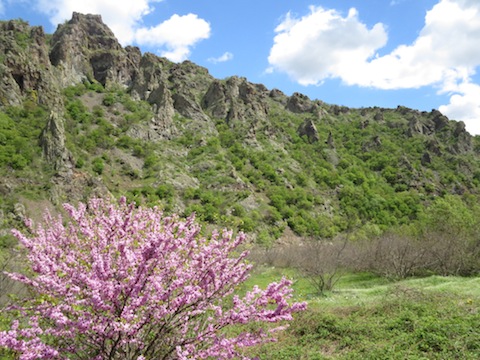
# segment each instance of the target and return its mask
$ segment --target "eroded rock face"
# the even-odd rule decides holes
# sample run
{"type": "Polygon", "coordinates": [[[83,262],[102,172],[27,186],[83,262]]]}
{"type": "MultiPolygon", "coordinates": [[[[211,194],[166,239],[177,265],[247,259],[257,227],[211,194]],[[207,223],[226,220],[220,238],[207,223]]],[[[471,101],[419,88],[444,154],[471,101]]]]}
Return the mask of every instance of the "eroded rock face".
{"type": "Polygon", "coordinates": [[[174,102],[174,108],[183,116],[190,119],[198,121],[203,121],[208,122],[209,120],[208,116],[204,114],[199,104],[194,100],[192,95],[188,96],[188,94],[175,93],[172,98],[174,102]]]}
{"type": "Polygon", "coordinates": [[[48,119],[46,126],[41,135],[41,143],[44,155],[49,163],[53,165],[54,169],[65,174],[70,173],[73,166],[71,154],[70,154],[65,145],[65,141],[66,137],[65,133],[64,120],[59,112],[52,110],[48,119]]]}
{"type": "MultiPolygon", "coordinates": [[[[133,98],[146,100],[150,102],[149,98],[152,92],[156,90],[161,85],[166,86],[168,79],[168,74],[165,69],[165,62],[160,58],[150,53],[145,53],[142,57],[140,53],[138,70],[135,74],[130,88],[130,92],[133,98]]],[[[135,58],[138,62],[138,57],[135,58]]]]}
{"type": "Polygon", "coordinates": [[[317,142],[318,142],[320,138],[316,127],[314,123],[311,119],[307,119],[297,130],[299,135],[302,136],[306,136],[310,143],[317,142]]]}
{"type": "Polygon", "coordinates": [[[58,87],[51,71],[51,67],[48,55],[48,47],[46,37],[42,27],[30,27],[28,23],[20,20],[11,20],[11,21],[0,23],[0,56],[4,59],[0,64],[0,106],[15,105],[19,105],[27,98],[46,106],[51,106],[56,103],[58,96],[58,87]]]}
{"type": "Polygon", "coordinates": [[[71,165],[70,156],[65,146],[65,137],[63,109],[64,108],[60,88],[48,55],[48,47],[45,33],[41,27],[30,27],[28,23],[18,20],[14,20],[0,24],[0,54],[5,60],[0,66],[2,86],[0,88],[1,106],[7,106],[12,105],[16,106],[20,105],[26,100],[42,105],[51,110],[40,139],[45,158],[59,172],[66,172],[71,165]]]}
{"type": "Polygon", "coordinates": [[[473,150],[472,137],[466,130],[464,121],[459,121],[455,123],[455,127],[453,131],[453,136],[456,140],[456,144],[453,147],[454,152],[459,153],[466,153],[473,150]]]}
{"type": "Polygon", "coordinates": [[[295,113],[300,113],[307,112],[311,111],[313,106],[313,102],[305,95],[296,92],[289,97],[286,105],[286,109],[295,113]]]}
{"type": "Polygon", "coordinates": [[[269,97],[274,100],[284,105],[284,106],[287,104],[288,98],[281,90],[277,89],[272,89],[269,93],[269,97]]]}
{"type": "Polygon", "coordinates": [[[244,78],[234,76],[229,78],[226,82],[213,81],[210,85],[202,100],[202,105],[207,112],[211,113],[213,117],[224,118],[231,126],[236,122],[248,122],[265,120],[268,114],[269,108],[266,99],[269,93],[267,89],[262,85],[258,85],[250,83],[244,78]]]}
{"type": "Polygon", "coordinates": [[[85,15],[78,13],[73,13],[72,19],[63,25],[59,25],[51,40],[52,46],[50,53],[50,62],[57,68],[62,85],[67,86],[80,82],[86,79],[90,81],[95,80],[105,86],[113,83],[128,86],[132,78],[138,64],[131,62],[137,59],[129,54],[119,43],[110,29],[104,24],[100,15],[85,15]]]}
{"type": "Polygon", "coordinates": [[[435,127],[435,131],[439,131],[443,129],[444,127],[448,125],[449,119],[437,110],[432,110],[431,115],[431,117],[435,127]]]}
{"type": "Polygon", "coordinates": [[[130,89],[130,93],[133,98],[139,100],[144,100],[150,103],[155,116],[152,120],[151,127],[154,133],[161,137],[169,138],[176,132],[172,121],[175,111],[171,92],[169,88],[167,64],[167,60],[158,57],[150,53],[142,55],[138,52],[130,50],[129,54],[133,61],[138,61],[138,68],[133,77],[130,89]]]}
{"type": "Polygon", "coordinates": [[[210,112],[212,116],[216,118],[225,119],[228,113],[229,109],[226,94],[226,86],[222,82],[218,80],[214,80],[211,84],[204,96],[202,100],[202,107],[210,112]]]}
{"type": "Polygon", "coordinates": [[[419,118],[415,116],[412,116],[410,120],[409,120],[407,133],[410,137],[414,136],[418,134],[419,135],[429,134],[431,131],[428,125],[426,124],[421,122],[419,118]]]}

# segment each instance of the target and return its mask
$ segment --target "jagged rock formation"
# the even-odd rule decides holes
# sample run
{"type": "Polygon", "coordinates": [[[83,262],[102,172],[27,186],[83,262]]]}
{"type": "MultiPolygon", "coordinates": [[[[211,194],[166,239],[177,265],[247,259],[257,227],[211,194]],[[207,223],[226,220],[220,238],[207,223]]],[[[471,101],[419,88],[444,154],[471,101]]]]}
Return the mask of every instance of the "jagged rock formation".
{"type": "MultiPolygon", "coordinates": [[[[25,98],[31,98],[58,113],[55,117],[61,119],[63,106],[61,102],[60,89],[83,81],[96,81],[107,87],[118,86],[127,89],[133,98],[148,101],[152,106],[154,117],[147,128],[133,128],[130,134],[135,137],[150,140],[166,138],[170,139],[182,133],[186,126],[204,134],[216,134],[215,126],[209,118],[223,119],[232,127],[243,126],[253,140],[257,131],[267,120],[270,110],[269,99],[281,104],[287,110],[297,114],[309,113],[320,120],[328,115],[336,116],[350,112],[347,107],[334,105],[326,106],[299,93],[288,96],[275,89],[270,91],[260,84],[252,84],[245,79],[233,76],[225,80],[218,80],[209,75],[208,70],[188,61],[179,64],[175,64],[149,53],[143,54],[135,47],[122,48],[112,32],[102,21],[100,16],[74,13],[71,20],[58,26],[49,43],[41,27],[31,27],[26,23],[17,20],[1,23],[2,40],[0,44],[0,53],[4,54],[5,60],[0,66],[1,81],[0,100],[3,105],[20,105],[25,98]],[[173,120],[175,114],[190,120],[180,128],[173,120]]],[[[435,109],[427,118],[416,111],[400,106],[395,110],[405,117],[409,116],[408,136],[431,135],[442,130],[450,121],[435,109]]],[[[46,157],[57,168],[66,167],[66,151],[51,148],[62,141],[52,142],[45,134],[42,143],[46,157]]],[[[460,125],[450,132],[457,142],[450,147],[453,152],[465,152],[472,149],[471,140],[464,127],[460,125]]],[[[310,119],[297,130],[312,142],[318,141],[319,137],[314,124],[310,119]]],[[[362,126],[367,126],[369,114],[373,111],[372,120],[380,123],[384,121],[383,109],[373,108],[360,111],[365,118],[362,126]]],[[[45,132],[55,138],[58,134],[51,133],[52,121],[48,121],[45,132]]],[[[263,126],[269,134],[268,125],[263,126]]]]}
{"type": "Polygon", "coordinates": [[[411,137],[418,135],[433,136],[438,133],[444,132],[448,138],[454,139],[454,144],[451,144],[450,151],[454,153],[465,153],[472,150],[472,136],[465,130],[465,125],[462,121],[456,122],[454,127],[449,127],[450,120],[437,110],[432,110],[427,116],[420,114],[420,112],[402,108],[398,109],[404,115],[411,115],[408,125],[407,134],[411,137]]]}
{"type": "Polygon", "coordinates": [[[320,140],[318,132],[316,127],[312,119],[306,119],[304,123],[299,126],[298,130],[297,130],[300,136],[306,136],[310,143],[316,142],[320,140]]]}
{"type": "Polygon", "coordinates": [[[214,80],[211,84],[204,96],[202,100],[202,107],[209,112],[215,118],[226,118],[229,111],[229,108],[226,95],[226,86],[222,82],[218,80],[214,80]]]}
{"type": "MultiPolygon", "coordinates": [[[[422,112],[400,106],[395,109],[369,108],[356,109],[323,103],[296,92],[290,96],[279,90],[252,83],[243,77],[233,76],[222,80],[213,78],[205,68],[188,61],[177,64],[132,46],[122,47],[100,16],[74,13],[71,20],[59,26],[52,36],[46,35],[41,27],[32,27],[20,20],[0,22],[0,109],[35,104],[47,109],[42,131],[36,129],[34,140],[50,167],[41,191],[48,189],[49,201],[55,204],[82,199],[95,195],[108,196],[129,193],[135,201],[154,196],[176,212],[206,210],[213,213],[203,215],[206,221],[225,221],[222,225],[238,224],[264,234],[274,227],[275,236],[303,221],[298,231],[312,224],[322,224],[337,231],[345,226],[339,219],[362,205],[354,201],[359,197],[392,216],[372,220],[367,217],[374,210],[356,214],[363,223],[387,220],[389,226],[398,214],[412,203],[401,204],[405,196],[422,199],[443,194],[479,193],[480,165],[477,168],[479,143],[466,131],[464,123],[451,121],[437,110],[422,112]],[[83,118],[74,118],[68,106],[86,107],[88,114],[83,118]],[[164,197],[170,185],[175,198],[168,205],[164,197]],[[129,110],[127,103],[144,111],[141,117],[129,110]],[[377,182],[384,187],[378,195],[371,184],[377,182]],[[234,214],[246,212],[247,221],[234,214]],[[454,180],[456,172],[462,172],[463,178],[454,180]],[[72,89],[81,93],[69,98],[72,89]],[[262,220],[263,229],[253,228],[262,220]],[[224,194],[223,201],[215,201],[224,194]]],[[[33,179],[0,180],[0,195],[10,198],[18,186],[30,187],[33,179]]],[[[332,235],[317,229],[313,235],[332,235]]]]}
{"type": "Polygon", "coordinates": [[[65,133],[64,120],[59,113],[52,109],[45,128],[41,136],[41,143],[45,157],[50,164],[52,164],[55,170],[66,175],[71,172],[72,162],[71,156],[65,145],[65,141],[66,137],[65,133]]]}
{"type": "Polygon", "coordinates": [[[226,82],[213,81],[209,87],[202,100],[202,105],[206,111],[210,113],[213,117],[224,119],[230,124],[240,121],[241,122],[253,119],[255,121],[265,120],[268,113],[268,103],[265,101],[268,95],[268,90],[262,85],[255,85],[250,83],[244,78],[239,78],[235,76],[229,78],[226,82]]]}
{"type": "Polygon", "coordinates": [[[57,105],[56,102],[59,97],[59,87],[51,71],[51,66],[48,55],[49,48],[47,44],[47,39],[42,27],[30,27],[27,23],[20,20],[13,20],[0,23],[0,31],[1,35],[0,44],[0,54],[3,59],[0,65],[0,76],[1,80],[0,93],[0,104],[4,106],[7,105],[20,105],[24,99],[30,99],[38,102],[48,107],[57,105]]]}
{"type": "Polygon", "coordinates": [[[94,79],[103,85],[116,84],[130,85],[135,70],[138,51],[132,48],[125,49],[119,44],[112,31],[103,23],[100,15],[85,15],[73,12],[73,17],[69,22],[59,25],[51,40],[52,46],[50,53],[50,61],[60,74],[61,86],[67,86],[80,82],[86,79],[90,80],[94,79]]]}
{"type": "Polygon", "coordinates": [[[311,111],[313,107],[313,103],[312,102],[306,95],[302,94],[296,92],[289,97],[286,105],[286,109],[295,113],[302,113],[311,111]]]}
{"type": "MultiPolygon", "coordinates": [[[[154,134],[165,137],[171,137],[175,132],[172,121],[175,110],[171,92],[168,87],[168,73],[165,69],[166,61],[150,53],[146,53],[143,58],[139,52],[136,60],[139,60],[138,70],[135,74],[130,88],[131,96],[135,99],[148,101],[152,105],[155,116],[151,125],[154,134]]],[[[149,137],[154,139],[154,136],[149,137]]]]}

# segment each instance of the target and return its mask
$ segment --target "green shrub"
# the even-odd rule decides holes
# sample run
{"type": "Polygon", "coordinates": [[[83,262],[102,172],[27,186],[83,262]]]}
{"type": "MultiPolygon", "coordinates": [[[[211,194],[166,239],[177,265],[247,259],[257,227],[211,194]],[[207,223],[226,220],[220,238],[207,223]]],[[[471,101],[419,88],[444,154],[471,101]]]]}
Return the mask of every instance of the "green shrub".
{"type": "Polygon", "coordinates": [[[173,186],[169,184],[163,184],[158,186],[155,192],[159,199],[169,199],[173,198],[175,194],[175,190],[173,186]]]}
{"type": "Polygon", "coordinates": [[[104,167],[104,162],[102,158],[96,157],[92,162],[92,170],[99,175],[100,175],[103,173],[104,167]]]}
{"type": "Polygon", "coordinates": [[[106,93],[102,101],[102,104],[105,106],[109,107],[116,103],[116,99],[115,94],[111,93],[106,93]]]}

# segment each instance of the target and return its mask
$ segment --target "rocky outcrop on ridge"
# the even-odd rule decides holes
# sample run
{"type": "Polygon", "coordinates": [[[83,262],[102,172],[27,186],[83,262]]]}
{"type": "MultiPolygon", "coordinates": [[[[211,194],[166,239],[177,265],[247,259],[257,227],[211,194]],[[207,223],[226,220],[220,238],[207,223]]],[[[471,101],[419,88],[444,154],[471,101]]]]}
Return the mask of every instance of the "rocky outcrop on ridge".
{"type": "Polygon", "coordinates": [[[53,35],[51,40],[52,46],[49,56],[52,65],[57,69],[62,87],[68,86],[86,80],[95,80],[103,85],[116,84],[129,85],[137,66],[135,62],[138,58],[134,49],[128,51],[121,46],[110,29],[104,24],[100,15],[85,15],[78,13],[73,13],[72,19],[68,22],[59,26],[53,35]]]}
{"type": "MultiPolygon", "coordinates": [[[[265,136],[270,136],[276,132],[269,122],[272,105],[295,114],[305,115],[305,121],[297,130],[300,135],[305,135],[309,142],[317,142],[321,137],[317,130],[322,122],[349,115],[353,110],[344,106],[328,105],[299,93],[288,96],[276,89],[269,90],[263,85],[250,83],[247,79],[235,76],[221,80],[213,78],[206,69],[189,61],[176,64],[150,53],[142,54],[138,47],[122,47],[110,29],[103,22],[100,15],[73,13],[72,20],[58,26],[53,36],[46,35],[41,27],[33,27],[19,19],[0,23],[0,56],[4,58],[0,65],[0,106],[20,105],[26,100],[36,102],[46,107],[51,115],[46,121],[40,140],[46,158],[56,170],[65,174],[72,168],[72,159],[65,146],[64,108],[61,93],[65,87],[83,82],[93,83],[98,82],[106,88],[124,88],[135,100],[145,100],[152,106],[153,117],[149,122],[130,129],[128,135],[144,141],[153,141],[178,137],[187,130],[203,136],[217,135],[215,121],[224,121],[230,128],[243,129],[248,144],[256,144],[256,134],[260,132],[265,136]],[[184,120],[175,121],[176,117],[184,120]]],[[[400,106],[394,111],[402,117],[402,121],[392,122],[385,117],[385,109],[369,108],[359,110],[360,126],[364,130],[374,123],[384,123],[393,128],[402,128],[409,137],[422,136],[433,138],[438,134],[450,139],[448,151],[455,154],[473,151],[472,138],[461,121],[452,126],[449,120],[436,109],[429,113],[423,113],[400,106]]],[[[422,161],[428,165],[433,157],[441,153],[440,146],[435,146],[435,139],[422,161]]],[[[328,134],[328,145],[332,147],[335,131],[328,134]]],[[[369,148],[381,146],[380,136],[369,148]]]]}

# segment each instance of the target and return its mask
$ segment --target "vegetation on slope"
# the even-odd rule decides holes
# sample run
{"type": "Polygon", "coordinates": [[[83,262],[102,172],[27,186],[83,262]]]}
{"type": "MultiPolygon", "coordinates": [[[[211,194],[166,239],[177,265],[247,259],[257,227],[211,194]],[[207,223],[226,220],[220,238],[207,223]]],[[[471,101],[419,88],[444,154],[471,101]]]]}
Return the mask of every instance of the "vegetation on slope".
{"type": "MultiPolygon", "coordinates": [[[[151,205],[160,205],[167,212],[177,212],[187,215],[195,210],[199,219],[207,223],[238,229],[254,235],[259,243],[270,244],[289,227],[299,236],[330,238],[353,228],[361,238],[378,235],[389,229],[413,224],[418,227],[426,222],[425,209],[448,195],[465,204],[467,213],[474,216],[480,177],[480,166],[475,137],[472,151],[455,150],[459,141],[452,133],[451,126],[433,135],[410,134],[406,118],[412,112],[417,116],[427,118],[434,116],[435,112],[422,114],[405,109],[349,109],[336,115],[334,106],[322,104],[325,114],[317,124],[319,141],[313,141],[298,131],[304,122],[311,120],[311,114],[286,111],[280,103],[270,99],[268,118],[255,124],[237,121],[232,123],[217,118],[214,133],[198,131],[195,123],[177,113],[172,120],[182,132],[170,138],[148,139],[148,125],[153,116],[149,103],[134,100],[122,89],[105,90],[100,84],[92,82],[65,89],[66,129],[66,145],[72,155],[76,176],[90,176],[97,179],[115,196],[125,194],[131,200],[151,205]],[[381,111],[383,120],[372,119],[381,111]]],[[[51,197],[48,178],[53,174],[42,158],[38,139],[46,120],[46,111],[28,100],[22,108],[7,107],[1,115],[0,164],[3,176],[13,182],[14,191],[3,190],[2,206],[4,213],[11,213],[13,204],[22,196],[39,199],[51,197]]],[[[96,182],[90,182],[76,197],[82,200],[95,193],[96,182]]]]}

